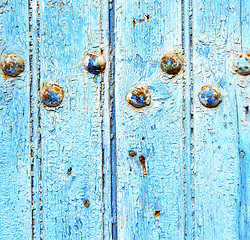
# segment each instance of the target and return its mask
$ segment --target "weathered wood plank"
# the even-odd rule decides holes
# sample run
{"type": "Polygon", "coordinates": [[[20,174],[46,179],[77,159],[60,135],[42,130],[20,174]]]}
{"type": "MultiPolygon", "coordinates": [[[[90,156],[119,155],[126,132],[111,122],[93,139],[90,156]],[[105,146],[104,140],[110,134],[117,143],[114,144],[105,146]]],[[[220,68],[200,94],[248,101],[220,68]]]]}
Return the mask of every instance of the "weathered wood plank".
{"type": "Polygon", "coordinates": [[[28,10],[27,1],[15,0],[8,1],[1,1],[0,6],[0,42],[2,58],[7,54],[13,53],[19,55],[24,58],[26,66],[24,73],[17,77],[6,80],[2,73],[0,77],[0,185],[1,189],[0,200],[0,239],[31,239],[32,235],[31,226],[30,209],[31,205],[30,198],[30,176],[29,127],[29,42],[28,19],[28,10]]]}
{"type": "Polygon", "coordinates": [[[240,211],[240,174],[239,142],[238,121],[237,112],[243,111],[237,104],[237,96],[235,91],[235,87],[237,88],[234,75],[232,71],[233,63],[236,53],[240,48],[241,37],[240,22],[241,18],[240,1],[203,1],[199,1],[193,1],[193,68],[194,72],[193,81],[193,146],[194,144],[193,152],[195,164],[194,176],[195,196],[195,239],[244,239],[240,237],[239,217],[240,211]],[[218,107],[213,109],[203,107],[199,102],[198,93],[203,85],[212,84],[218,87],[222,93],[223,101],[218,107]]]}
{"type": "Polygon", "coordinates": [[[102,143],[103,137],[102,133],[103,127],[107,127],[108,123],[103,123],[103,112],[107,113],[107,103],[104,108],[100,103],[108,81],[108,66],[104,75],[96,77],[86,72],[81,66],[82,55],[94,50],[99,51],[102,47],[106,56],[107,52],[107,29],[103,29],[102,22],[107,26],[107,19],[108,5],[106,1],[95,0],[91,1],[46,1],[41,2],[40,9],[41,60],[41,85],[47,82],[56,82],[65,90],[65,97],[61,106],[54,110],[41,107],[41,135],[42,139],[41,146],[42,162],[40,167],[42,171],[42,181],[41,185],[42,191],[41,199],[42,203],[42,213],[41,220],[42,230],[40,234],[44,239],[103,239],[104,232],[108,235],[109,219],[103,215],[103,208],[106,206],[108,212],[107,204],[103,207],[103,198],[109,199],[103,189],[103,167],[102,143]],[[84,206],[85,200],[89,200],[89,207],[84,206]],[[103,219],[105,217],[105,224],[103,219]]]}
{"type": "Polygon", "coordinates": [[[175,50],[181,52],[182,38],[181,1],[148,0],[144,1],[128,1],[116,0],[116,39],[115,54],[116,106],[117,146],[117,191],[118,213],[117,211],[118,239],[184,239],[184,209],[183,186],[183,167],[182,152],[183,148],[182,129],[182,73],[171,79],[162,73],[160,66],[161,57],[168,52],[175,50]],[[133,85],[139,84],[147,86],[152,96],[151,106],[136,110],[125,101],[125,95],[133,85]],[[139,159],[140,155],[145,156],[147,176],[143,176],[143,171],[139,159]],[[134,157],[128,156],[131,149],[138,154],[134,157]],[[160,216],[154,217],[155,211],[160,211],[160,216]]]}
{"type": "MultiPolygon", "coordinates": [[[[240,208],[239,221],[240,239],[250,239],[249,216],[250,218],[250,197],[249,193],[250,179],[250,168],[249,164],[250,156],[250,140],[249,136],[250,128],[250,105],[249,98],[250,94],[249,77],[237,75],[236,73],[235,78],[235,84],[237,101],[237,105],[239,140],[240,166],[240,187],[239,191],[240,197],[240,208]]],[[[238,48],[238,54],[246,52],[250,53],[250,40],[249,42],[250,34],[250,1],[244,0],[240,2],[241,4],[241,38],[239,38],[239,46],[242,48],[238,48]]]]}

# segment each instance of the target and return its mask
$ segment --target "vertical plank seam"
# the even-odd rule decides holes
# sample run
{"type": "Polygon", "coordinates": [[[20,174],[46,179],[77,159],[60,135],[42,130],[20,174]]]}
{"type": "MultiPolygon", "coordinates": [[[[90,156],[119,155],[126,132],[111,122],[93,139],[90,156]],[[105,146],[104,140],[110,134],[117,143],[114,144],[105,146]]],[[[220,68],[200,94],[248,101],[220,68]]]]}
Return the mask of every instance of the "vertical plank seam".
{"type": "MultiPolygon", "coordinates": [[[[247,238],[247,213],[246,209],[247,205],[245,194],[247,190],[246,185],[244,189],[243,188],[246,182],[244,170],[244,157],[240,157],[240,151],[242,151],[241,146],[240,126],[239,115],[239,108],[237,96],[237,83],[234,83],[234,89],[236,110],[236,114],[237,134],[237,138],[239,162],[239,172],[240,176],[239,183],[239,206],[238,219],[238,223],[239,239],[243,239],[247,238]]],[[[240,0],[240,14],[239,18],[240,22],[240,36],[241,50],[244,51],[243,46],[243,36],[242,15],[242,0],[240,0]]]]}
{"type": "MultiPolygon", "coordinates": [[[[39,164],[38,177],[39,185],[38,183],[39,189],[39,213],[40,233],[40,239],[43,239],[44,235],[43,234],[43,215],[42,196],[42,150],[41,131],[41,108],[39,102],[39,98],[37,102],[38,106],[37,118],[38,120],[38,130],[37,128],[38,134],[38,144],[39,164]]],[[[37,60],[37,89],[38,95],[40,92],[41,73],[40,58],[40,5],[39,0],[37,0],[37,8],[36,6],[37,12],[37,17],[36,21],[37,27],[36,31],[37,35],[37,52],[36,54],[38,59],[37,60]]]]}
{"type": "Polygon", "coordinates": [[[30,84],[30,141],[31,171],[31,201],[32,235],[32,239],[35,239],[37,234],[36,229],[36,219],[39,215],[39,238],[43,240],[43,229],[42,206],[42,172],[41,141],[41,119],[39,99],[40,85],[41,74],[40,63],[40,7],[39,0],[28,0],[29,24],[29,62],[30,84]],[[36,188],[36,185],[38,185],[38,192],[35,192],[36,188]],[[37,136],[37,142],[35,139],[37,136]],[[38,194],[38,198],[36,197],[38,194]]]}
{"type": "Polygon", "coordinates": [[[34,101],[32,96],[33,82],[33,42],[32,21],[32,0],[28,0],[28,7],[29,21],[28,25],[29,33],[29,68],[30,84],[29,88],[30,94],[30,107],[29,105],[30,111],[29,117],[30,119],[30,156],[31,160],[30,164],[31,184],[31,217],[32,227],[31,225],[32,233],[32,239],[34,239],[35,229],[34,224],[35,226],[35,221],[34,217],[35,213],[34,194],[34,132],[33,111],[33,107],[34,101]]]}
{"type": "MultiPolygon", "coordinates": [[[[104,122],[103,124],[104,118],[104,77],[102,73],[100,75],[100,83],[99,87],[100,87],[99,91],[100,115],[100,121],[101,127],[100,125],[101,131],[101,151],[102,171],[102,194],[101,198],[102,204],[102,232],[103,238],[104,240],[105,226],[105,211],[104,213],[105,208],[104,193],[105,182],[104,167],[105,163],[104,150],[105,152],[104,145],[104,133],[105,135],[104,126],[104,122]]],[[[102,0],[99,0],[99,22],[100,34],[100,38],[99,43],[101,47],[103,43],[102,24],[102,9],[103,5],[102,4],[102,0]]],[[[103,53],[103,49],[101,48],[100,50],[102,54],[103,53]]]]}
{"type": "MultiPolygon", "coordinates": [[[[244,226],[240,227],[241,223],[243,220],[243,225],[245,221],[244,211],[242,214],[242,210],[245,208],[241,205],[244,205],[243,188],[242,190],[243,182],[243,170],[242,172],[243,163],[242,165],[243,160],[239,155],[239,174],[240,172],[239,184],[238,189],[239,187],[239,206],[238,219],[238,223],[239,239],[244,239],[242,235],[241,237],[241,229],[244,229],[244,226]],[[240,220],[242,219],[242,221],[240,220]]],[[[234,90],[235,98],[236,114],[237,136],[238,154],[240,153],[241,149],[240,133],[239,126],[239,116],[237,96],[236,89],[236,82],[235,84],[234,90]]]]}
{"type": "Polygon", "coordinates": [[[115,101],[115,0],[110,0],[109,3],[109,50],[110,58],[109,87],[109,91],[110,113],[110,141],[111,175],[111,207],[112,229],[112,239],[118,239],[117,232],[117,155],[116,150],[117,152],[116,145],[116,119],[115,112],[116,114],[115,101]]]}
{"type": "Polygon", "coordinates": [[[241,50],[243,50],[243,35],[242,20],[242,0],[240,0],[240,14],[239,19],[240,17],[239,21],[240,19],[240,35],[241,35],[240,37],[241,41],[240,39],[241,43],[241,50]]]}
{"type": "Polygon", "coordinates": [[[105,226],[104,217],[105,219],[105,214],[104,210],[105,208],[104,203],[105,205],[104,196],[105,179],[104,168],[105,163],[104,150],[104,134],[105,134],[103,121],[104,115],[103,107],[104,101],[104,85],[103,76],[101,73],[100,90],[100,96],[99,100],[100,102],[100,110],[101,128],[101,148],[102,170],[102,198],[101,196],[102,202],[102,224],[103,240],[104,238],[105,226]]]}
{"type": "Polygon", "coordinates": [[[183,134],[183,173],[184,207],[185,210],[184,215],[184,239],[195,239],[195,213],[194,209],[195,201],[195,187],[194,189],[195,175],[194,176],[195,169],[193,147],[194,147],[193,130],[193,81],[193,67],[192,63],[193,59],[193,25],[192,16],[193,12],[192,7],[192,0],[182,0],[182,45],[183,53],[185,57],[185,64],[183,84],[183,118],[182,122],[183,134]]]}

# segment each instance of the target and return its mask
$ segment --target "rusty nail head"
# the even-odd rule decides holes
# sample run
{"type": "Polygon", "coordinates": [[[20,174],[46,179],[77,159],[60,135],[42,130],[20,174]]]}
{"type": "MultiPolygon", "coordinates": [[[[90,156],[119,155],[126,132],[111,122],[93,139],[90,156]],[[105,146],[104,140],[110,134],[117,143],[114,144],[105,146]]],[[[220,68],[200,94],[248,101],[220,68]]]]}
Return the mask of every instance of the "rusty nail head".
{"type": "Polygon", "coordinates": [[[242,53],[238,55],[236,59],[235,65],[236,69],[236,72],[241,75],[245,75],[245,76],[250,74],[250,53],[242,53]]]}
{"type": "Polygon", "coordinates": [[[165,55],[164,55],[161,60],[161,67],[162,71],[172,75],[175,75],[179,73],[183,65],[182,60],[177,54],[173,53],[169,53],[165,55]]]}
{"type": "Polygon", "coordinates": [[[131,88],[127,94],[126,97],[127,102],[132,105],[132,106],[136,108],[141,108],[150,105],[151,101],[151,97],[150,93],[146,87],[140,86],[135,86],[131,88]]]}
{"type": "Polygon", "coordinates": [[[198,95],[200,101],[202,105],[209,108],[213,108],[218,106],[221,102],[222,101],[222,97],[220,91],[215,87],[211,85],[205,85],[207,86],[203,86],[198,95]]]}
{"type": "Polygon", "coordinates": [[[103,57],[102,53],[98,52],[90,52],[90,53],[86,55],[83,59],[83,66],[89,73],[97,75],[105,70],[106,62],[105,58],[103,57]]]}
{"type": "Polygon", "coordinates": [[[64,91],[59,85],[55,84],[49,84],[47,83],[42,90],[41,95],[41,100],[44,105],[48,107],[56,107],[60,105],[64,97],[64,91]]]}
{"type": "Polygon", "coordinates": [[[18,55],[14,54],[8,54],[3,60],[1,64],[1,68],[4,74],[10,77],[16,77],[24,71],[25,66],[24,59],[18,55]]]}

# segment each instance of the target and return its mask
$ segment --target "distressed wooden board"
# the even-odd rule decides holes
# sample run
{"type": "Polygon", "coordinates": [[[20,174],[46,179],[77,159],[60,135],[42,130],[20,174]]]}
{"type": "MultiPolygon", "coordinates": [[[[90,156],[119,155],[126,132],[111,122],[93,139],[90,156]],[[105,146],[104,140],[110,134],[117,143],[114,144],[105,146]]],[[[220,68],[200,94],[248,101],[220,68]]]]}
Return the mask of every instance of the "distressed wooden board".
{"type": "Polygon", "coordinates": [[[240,97],[239,86],[237,86],[237,82],[240,77],[233,74],[233,62],[236,55],[241,49],[241,43],[243,35],[241,35],[241,7],[247,9],[246,6],[241,6],[241,1],[198,1],[193,1],[193,112],[193,133],[192,137],[194,164],[194,183],[195,197],[194,201],[195,217],[195,226],[194,239],[247,239],[241,237],[245,234],[246,226],[242,227],[240,218],[246,213],[240,212],[240,204],[242,200],[240,179],[242,173],[246,170],[240,171],[241,161],[239,154],[240,149],[247,147],[248,140],[243,137],[242,142],[240,140],[243,131],[246,130],[246,124],[242,122],[243,114],[242,101],[246,101],[246,93],[240,97]],[[219,88],[223,97],[223,101],[217,108],[211,109],[203,107],[199,102],[198,97],[198,93],[202,86],[207,84],[213,84],[219,88]]]}
{"type": "Polygon", "coordinates": [[[0,184],[1,188],[0,201],[0,239],[112,239],[117,239],[250,239],[249,224],[249,160],[250,156],[249,127],[249,77],[238,76],[233,69],[233,62],[238,53],[249,50],[249,16],[250,2],[246,0],[194,1],[185,0],[109,1],[105,0],[79,1],[32,0],[27,1],[11,0],[0,3],[0,43],[2,54],[17,53],[25,59],[27,69],[20,77],[7,81],[1,75],[0,94],[0,184]],[[43,108],[39,100],[39,91],[45,82],[57,82],[65,89],[65,98],[61,106],[55,110],[43,108]],[[86,73],[81,66],[82,55],[102,48],[108,61],[105,73],[98,77],[86,73]],[[184,53],[185,63],[184,72],[171,79],[162,73],[159,65],[162,55],[175,50],[184,53]],[[152,105],[141,110],[130,107],[124,99],[129,88],[138,83],[148,87],[152,95],[152,105]],[[197,95],[201,87],[207,83],[216,85],[222,91],[223,101],[217,109],[207,109],[200,105],[197,95]],[[145,156],[147,176],[143,177],[142,168],[138,158],[139,154],[145,156]],[[127,154],[133,149],[137,154],[133,159],[127,154]],[[89,209],[83,205],[87,198],[90,202],[89,209]],[[161,211],[160,217],[154,217],[154,211],[161,211]]]}
{"type": "Polygon", "coordinates": [[[117,0],[115,9],[116,29],[115,55],[116,99],[115,109],[116,113],[117,163],[117,202],[118,208],[117,213],[118,239],[184,239],[184,212],[182,142],[182,73],[172,79],[162,73],[160,66],[161,57],[168,52],[175,50],[181,52],[182,36],[181,1],[155,1],[151,0],[143,1],[127,1],[117,0]],[[125,96],[131,87],[137,84],[147,86],[152,96],[152,102],[150,106],[142,109],[135,109],[125,101],[125,96]],[[137,156],[142,155],[146,158],[146,168],[147,176],[143,177],[143,171],[137,156]],[[133,158],[129,157],[129,150],[133,150],[138,154],[133,158]],[[160,211],[160,217],[154,217],[154,211],[160,211]]]}
{"type": "Polygon", "coordinates": [[[25,61],[26,67],[25,71],[20,76],[6,80],[2,74],[0,77],[0,185],[1,189],[0,200],[0,239],[31,239],[30,196],[30,188],[29,131],[29,63],[29,54],[28,15],[28,10],[27,1],[15,0],[1,1],[0,6],[0,44],[2,57],[7,54],[14,53],[23,57],[25,61]]]}
{"type": "MultiPolygon", "coordinates": [[[[41,78],[40,87],[47,82],[56,82],[65,90],[65,97],[61,106],[54,110],[41,107],[41,162],[35,174],[41,178],[38,186],[41,192],[39,198],[42,208],[36,216],[40,221],[36,220],[37,238],[52,239],[103,239],[104,232],[107,228],[103,221],[103,199],[104,194],[102,174],[102,167],[103,163],[102,156],[102,113],[105,109],[100,105],[101,91],[101,81],[105,78],[105,85],[107,81],[107,73],[103,76],[95,77],[84,70],[81,65],[82,56],[90,51],[103,49],[106,55],[108,46],[106,32],[101,24],[101,18],[108,19],[107,15],[108,4],[104,1],[95,0],[86,2],[87,1],[41,1],[40,6],[40,46],[41,78]],[[85,200],[89,200],[90,204],[88,208],[84,206],[85,200]],[[102,6],[107,6],[105,10],[101,11],[102,6]],[[73,170],[69,173],[70,167],[73,170]]],[[[108,25],[105,21],[104,26],[108,25]]]]}
{"type": "MultiPolygon", "coordinates": [[[[250,154],[250,142],[249,138],[250,126],[250,88],[249,84],[250,80],[250,76],[246,77],[235,74],[235,83],[237,102],[238,126],[239,139],[240,165],[240,187],[239,191],[240,197],[240,204],[239,223],[240,239],[250,239],[250,230],[249,225],[250,207],[249,205],[250,201],[249,189],[250,183],[250,170],[249,166],[250,154]]],[[[245,0],[241,1],[241,35],[240,42],[241,48],[238,49],[238,53],[245,52],[250,52],[250,40],[249,42],[250,34],[250,2],[245,0]]]]}

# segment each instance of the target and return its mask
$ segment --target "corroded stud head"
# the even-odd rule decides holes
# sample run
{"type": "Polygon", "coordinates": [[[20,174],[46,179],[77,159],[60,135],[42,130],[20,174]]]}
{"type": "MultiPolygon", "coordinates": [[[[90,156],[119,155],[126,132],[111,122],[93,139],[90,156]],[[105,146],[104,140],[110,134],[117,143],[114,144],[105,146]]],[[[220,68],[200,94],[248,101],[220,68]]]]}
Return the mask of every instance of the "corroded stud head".
{"type": "Polygon", "coordinates": [[[135,86],[131,88],[127,94],[126,97],[127,102],[132,105],[132,106],[136,108],[141,108],[150,105],[151,101],[151,97],[150,93],[146,87],[140,86],[135,86]]]}
{"type": "Polygon", "coordinates": [[[178,74],[182,67],[182,60],[177,54],[173,53],[168,53],[162,57],[161,64],[160,63],[162,71],[172,75],[174,75],[178,74]]]}
{"type": "Polygon", "coordinates": [[[206,85],[208,86],[203,86],[201,90],[198,95],[200,101],[202,105],[209,108],[213,108],[218,106],[221,102],[222,101],[222,97],[220,91],[215,87],[211,85],[206,85]]]}
{"type": "Polygon", "coordinates": [[[41,96],[41,100],[44,105],[48,107],[56,107],[60,105],[64,97],[64,91],[61,87],[56,84],[46,84],[44,88],[42,89],[41,96]]]}
{"type": "Polygon", "coordinates": [[[242,53],[238,55],[236,59],[235,65],[236,69],[236,72],[241,75],[245,75],[245,76],[250,74],[250,53],[242,53]]]}
{"type": "Polygon", "coordinates": [[[18,55],[14,54],[8,54],[3,60],[0,66],[3,72],[6,76],[12,77],[16,77],[24,71],[25,63],[24,64],[24,59],[18,55]]]}
{"type": "Polygon", "coordinates": [[[88,72],[96,75],[104,71],[105,70],[106,62],[105,58],[103,56],[100,52],[91,52],[83,58],[83,65],[84,67],[88,72]]]}

